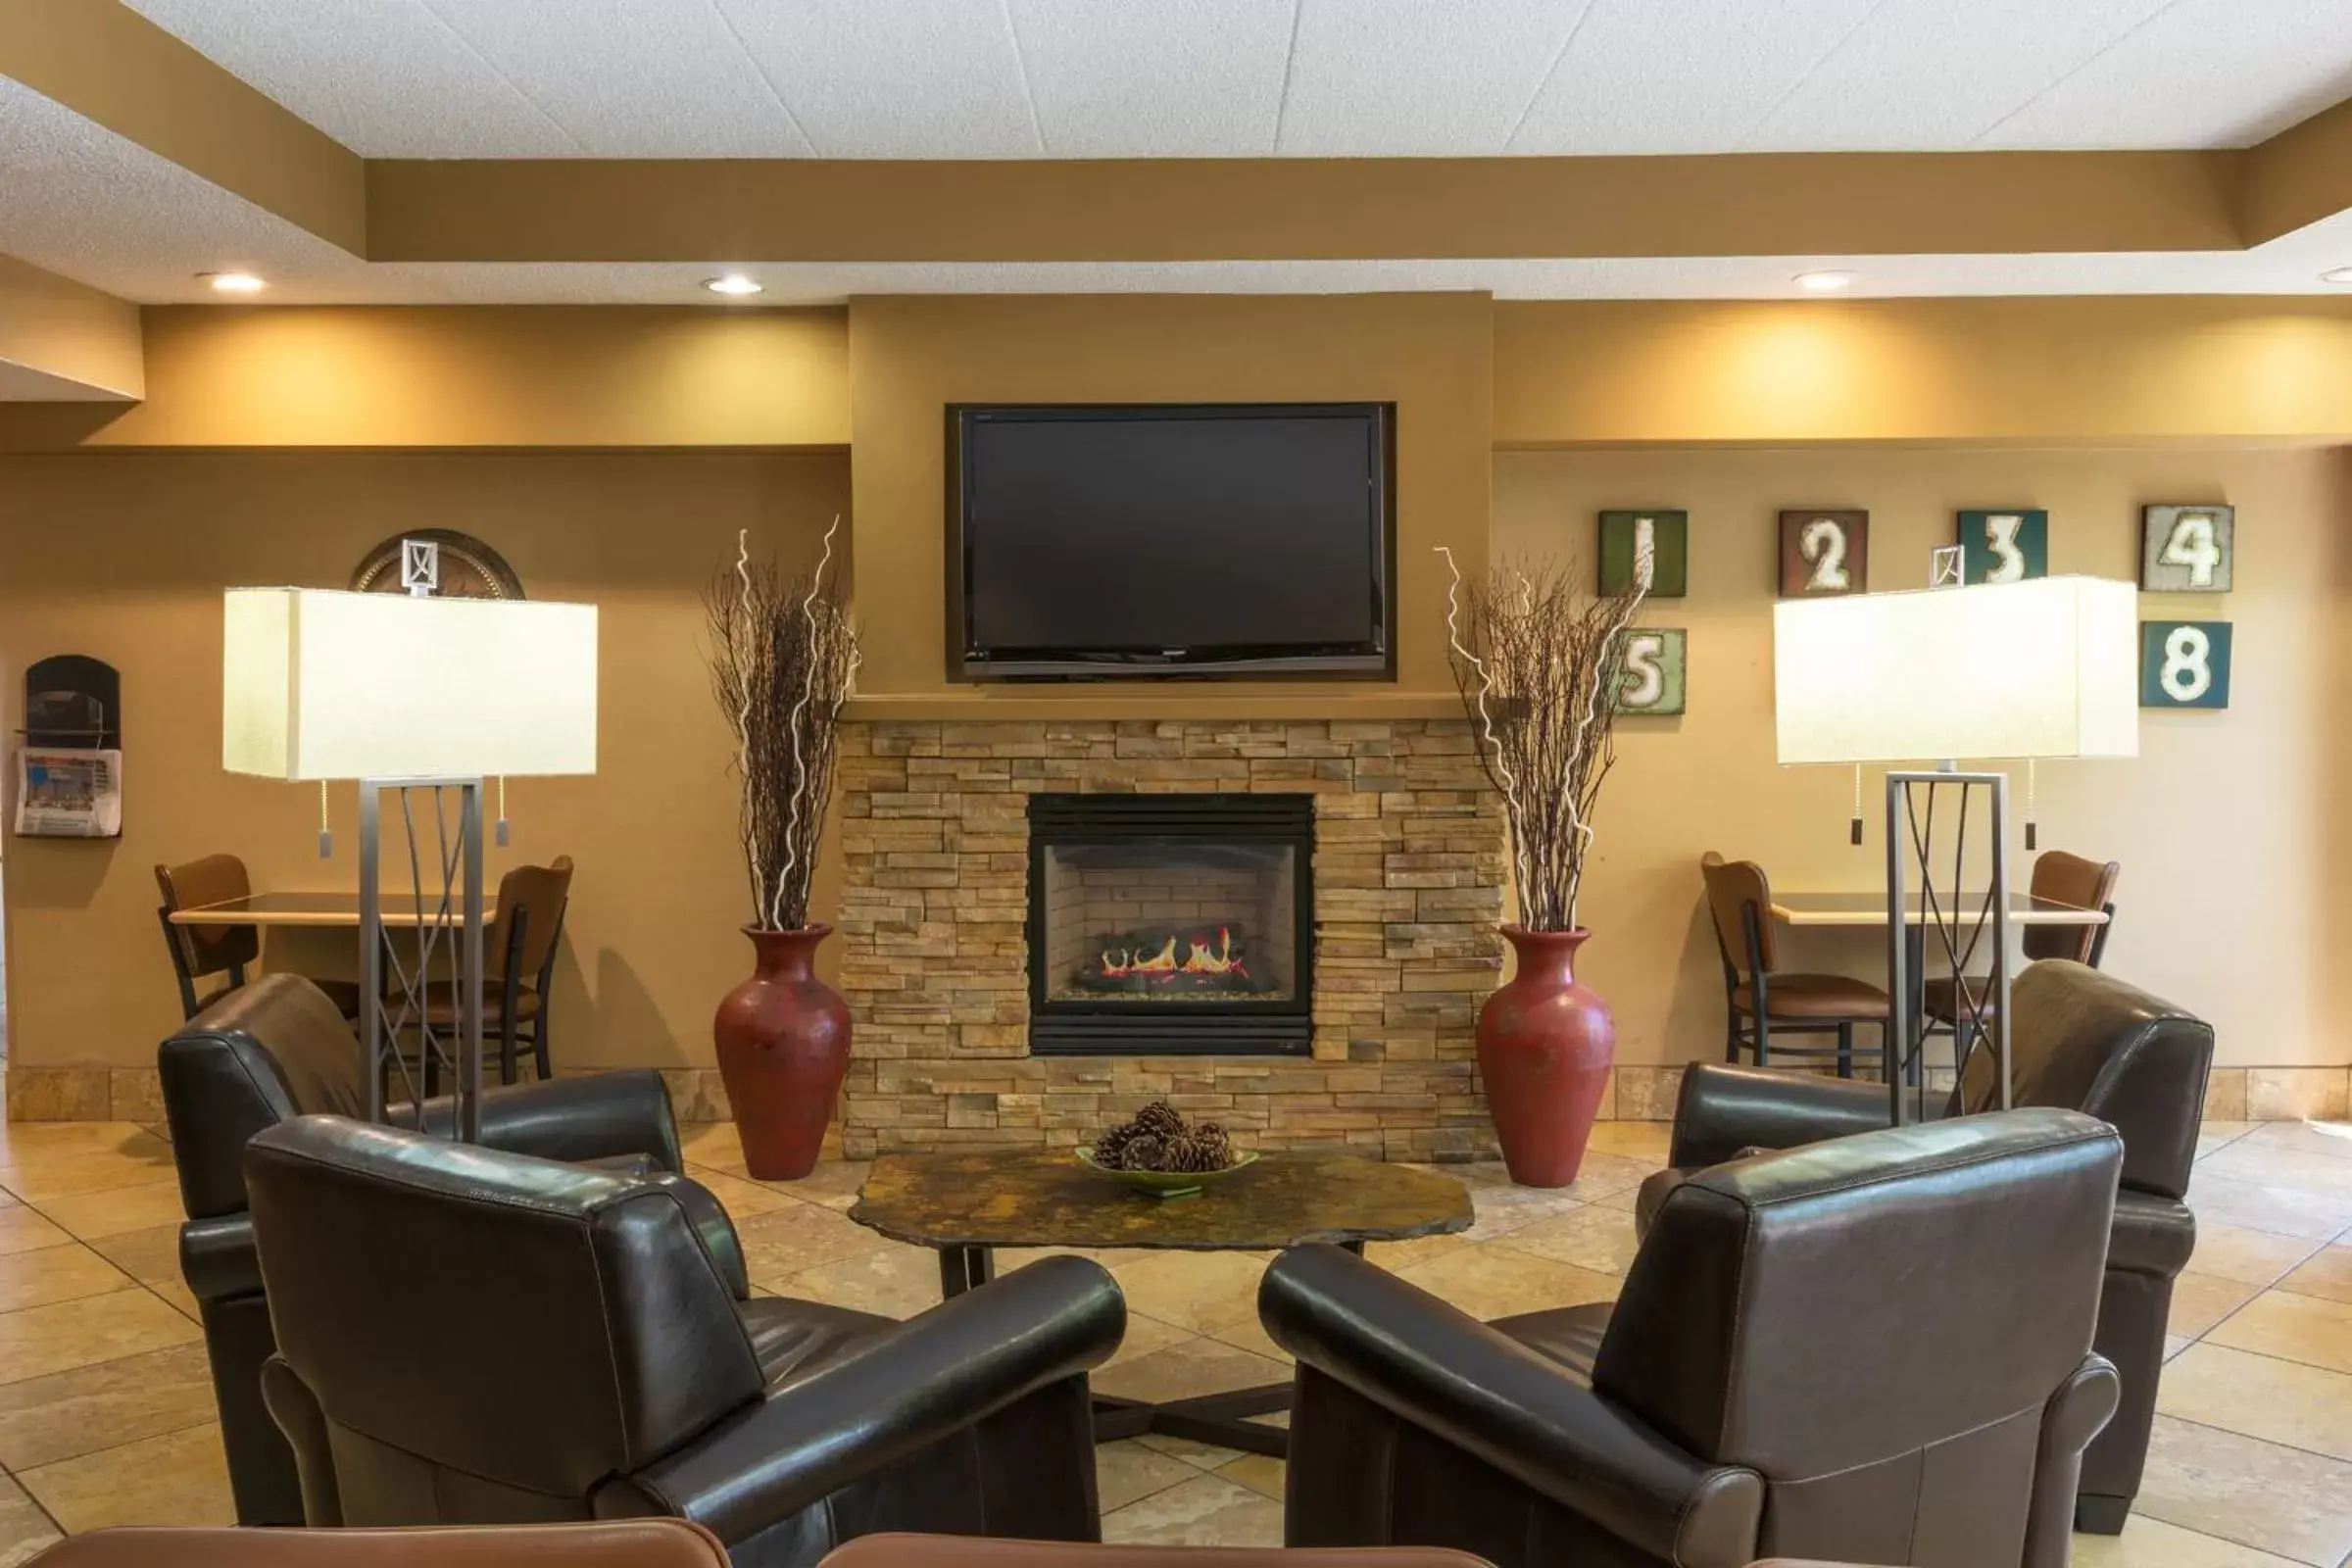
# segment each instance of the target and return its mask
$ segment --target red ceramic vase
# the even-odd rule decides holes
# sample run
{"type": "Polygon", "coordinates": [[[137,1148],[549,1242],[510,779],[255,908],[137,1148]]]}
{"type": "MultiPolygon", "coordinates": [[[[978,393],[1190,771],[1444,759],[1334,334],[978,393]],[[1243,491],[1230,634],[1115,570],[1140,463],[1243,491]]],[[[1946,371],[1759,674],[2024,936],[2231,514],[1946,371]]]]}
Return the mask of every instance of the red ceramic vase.
{"type": "Polygon", "coordinates": [[[817,924],[795,930],[744,929],[757,951],[757,971],[720,1002],[713,1024],[717,1060],[752,1178],[790,1181],[808,1176],[816,1163],[847,1068],[852,1033],[850,1009],[842,997],[814,975],[816,949],[831,932],[829,925],[817,924]]]}
{"type": "Polygon", "coordinates": [[[1604,1002],[1573,978],[1572,958],[1591,934],[1588,930],[1537,931],[1508,924],[1501,929],[1518,955],[1515,977],[1493,994],[1480,1012],[1477,1030],[1478,1056],[1490,1109],[1511,1180],[1532,1188],[1564,1188],[1576,1180],[1613,1061],[1615,1025],[1604,1002]]]}

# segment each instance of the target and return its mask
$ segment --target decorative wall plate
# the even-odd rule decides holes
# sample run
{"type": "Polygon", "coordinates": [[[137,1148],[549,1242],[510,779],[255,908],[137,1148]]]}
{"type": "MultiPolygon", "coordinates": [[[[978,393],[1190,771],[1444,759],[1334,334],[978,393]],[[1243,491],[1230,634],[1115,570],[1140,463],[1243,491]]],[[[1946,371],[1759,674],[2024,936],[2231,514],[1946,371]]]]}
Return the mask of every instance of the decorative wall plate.
{"type": "Polygon", "coordinates": [[[1645,510],[1604,510],[1599,513],[1599,591],[1607,595],[1626,591],[1633,586],[1636,564],[1645,548],[1653,565],[1646,593],[1653,598],[1678,598],[1686,596],[1688,576],[1688,515],[1683,510],[1649,509],[1645,510]]]}
{"type": "Polygon", "coordinates": [[[1780,512],[1780,593],[1782,597],[1809,597],[1865,593],[1868,587],[1868,511],[1856,509],[1804,509],[1780,512]]]}
{"type": "Polygon", "coordinates": [[[1972,584],[2015,582],[2047,576],[2048,513],[2038,509],[1966,509],[1958,512],[1958,541],[1963,551],[1965,583],[1972,584]]]}
{"type": "Polygon", "coordinates": [[[519,579],[501,555],[481,540],[456,530],[428,528],[406,531],[382,541],[368,552],[353,574],[350,585],[353,591],[402,593],[401,549],[403,540],[427,539],[439,546],[438,597],[473,597],[506,600],[525,599],[519,579]]]}

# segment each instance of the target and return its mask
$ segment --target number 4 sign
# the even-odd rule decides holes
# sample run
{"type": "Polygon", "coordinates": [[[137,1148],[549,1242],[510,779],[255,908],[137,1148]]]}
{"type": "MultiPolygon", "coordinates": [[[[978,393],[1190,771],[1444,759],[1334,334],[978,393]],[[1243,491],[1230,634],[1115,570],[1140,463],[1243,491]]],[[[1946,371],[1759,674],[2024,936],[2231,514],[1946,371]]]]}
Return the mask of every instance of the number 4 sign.
{"type": "Polygon", "coordinates": [[[2143,548],[2139,586],[2146,592],[2228,592],[2232,587],[2234,510],[2231,506],[2150,505],[2143,509],[2143,548]]]}
{"type": "Polygon", "coordinates": [[[2229,704],[2232,625],[2226,621],[2142,621],[2141,681],[2142,708],[2225,710],[2229,704]]]}

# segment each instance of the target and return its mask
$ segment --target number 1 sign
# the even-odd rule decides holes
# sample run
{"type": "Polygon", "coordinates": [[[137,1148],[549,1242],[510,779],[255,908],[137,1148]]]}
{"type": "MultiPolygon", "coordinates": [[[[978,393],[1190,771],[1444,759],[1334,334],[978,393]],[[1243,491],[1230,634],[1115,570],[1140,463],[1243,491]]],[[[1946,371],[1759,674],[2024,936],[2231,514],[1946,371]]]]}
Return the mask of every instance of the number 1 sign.
{"type": "Polygon", "coordinates": [[[2143,508],[2143,549],[2139,587],[2149,592],[2228,592],[2231,589],[2233,570],[2234,507],[2227,506],[2151,505],[2143,508]]]}
{"type": "Polygon", "coordinates": [[[1867,592],[1868,539],[1868,513],[1860,509],[1786,510],[1780,514],[1780,591],[1783,598],[1855,594],[1867,592]]]}

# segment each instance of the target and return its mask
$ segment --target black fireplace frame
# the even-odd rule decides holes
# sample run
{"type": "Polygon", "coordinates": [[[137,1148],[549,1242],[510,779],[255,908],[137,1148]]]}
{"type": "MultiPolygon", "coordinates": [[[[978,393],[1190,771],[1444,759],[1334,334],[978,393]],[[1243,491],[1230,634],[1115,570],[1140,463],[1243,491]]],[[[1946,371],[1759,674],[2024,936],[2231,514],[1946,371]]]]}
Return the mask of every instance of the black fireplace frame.
{"type": "Polygon", "coordinates": [[[1315,940],[1312,860],[1315,837],[1313,796],[1304,794],[1102,794],[1039,793],[1029,796],[1026,933],[1030,1053],[1034,1055],[1310,1055],[1315,940]],[[1152,1003],[1109,998],[1080,1002],[1051,1000],[1046,966],[1045,852],[1054,847],[1120,843],[1271,844],[1292,847],[1295,924],[1294,996],[1288,1001],[1152,1003]]]}

